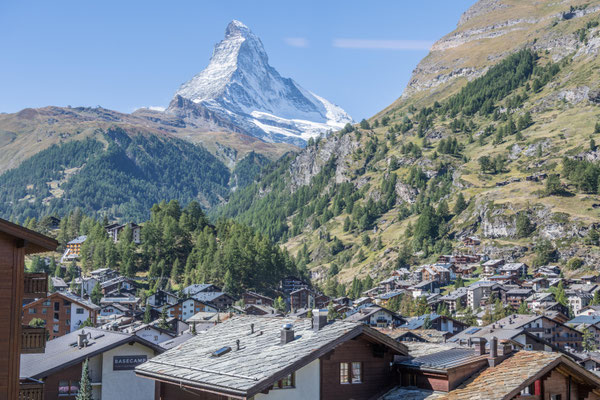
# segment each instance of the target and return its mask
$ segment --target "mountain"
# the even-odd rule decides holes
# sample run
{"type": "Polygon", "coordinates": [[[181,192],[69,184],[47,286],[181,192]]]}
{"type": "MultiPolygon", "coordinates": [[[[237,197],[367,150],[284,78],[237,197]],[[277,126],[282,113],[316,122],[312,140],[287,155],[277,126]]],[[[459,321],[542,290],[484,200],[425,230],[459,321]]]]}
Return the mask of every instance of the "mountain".
{"type": "Polygon", "coordinates": [[[352,121],[351,117],[341,108],[306,90],[290,78],[284,78],[269,64],[267,54],[261,41],[249,28],[242,23],[234,20],[227,27],[224,39],[216,45],[208,66],[204,70],[182,85],[165,112],[181,116],[185,112],[190,120],[201,120],[209,118],[217,124],[229,128],[233,125],[241,132],[257,137],[266,142],[285,142],[303,146],[307,140],[327,131],[340,129],[352,121]]]}
{"type": "Polygon", "coordinates": [[[387,276],[393,268],[436,261],[438,256],[456,251],[481,251],[495,258],[527,262],[530,266],[554,263],[562,266],[566,277],[593,272],[600,261],[600,200],[600,150],[596,144],[600,139],[600,60],[600,1],[543,2],[531,0],[480,0],[463,15],[455,30],[437,41],[416,68],[404,92],[394,103],[361,125],[347,127],[268,167],[257,182],[235,192],[225,205],[211,211],[214,216],[232,217],[256,227],[278,241],[311,270],[313,277],[331,294],[339,294],[337,283],[348,284],[355,278],[375,279],[387,276]],[[463,248],[462,238],[478,235],[483,244],[477,249],[463,248]]]}

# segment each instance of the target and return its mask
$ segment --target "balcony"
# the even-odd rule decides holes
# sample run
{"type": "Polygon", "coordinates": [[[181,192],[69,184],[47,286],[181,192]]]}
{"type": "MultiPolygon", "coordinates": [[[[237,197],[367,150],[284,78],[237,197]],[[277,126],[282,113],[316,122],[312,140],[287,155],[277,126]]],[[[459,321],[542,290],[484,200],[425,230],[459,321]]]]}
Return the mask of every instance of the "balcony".
{"type": "Polygon", "coordinates": [[[43,382],[28,378],[21,380],[19,390],[18,400],[43,400],[43,390],[44,386],[43,382]]]}
{"type": "Polygon", "coordinates": [[[42,298],[47,296],[48,286],[48,277],[46,273],[26,273],[24,279],[24,299],[42,298]]]}
{"type": "Polygon", "coordinates": [[[46,338],[46,327],[31,327],[23,324],[22,329],[22,337],[21,354],[43,353],[45,352],[46,338]]]}

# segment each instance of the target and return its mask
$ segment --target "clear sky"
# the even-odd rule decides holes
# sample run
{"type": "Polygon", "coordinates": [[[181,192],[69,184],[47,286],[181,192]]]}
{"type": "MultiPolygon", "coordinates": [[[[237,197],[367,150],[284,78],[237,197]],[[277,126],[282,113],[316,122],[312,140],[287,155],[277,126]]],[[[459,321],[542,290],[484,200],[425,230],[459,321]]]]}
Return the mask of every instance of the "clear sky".
{"type": "Polygon", "coordinates": [[[40,107],[50,105],[97,106],[128,112],[142,106],[166,106],[179,85],[203,69],[208,63],[214,44],[223,38],[226,25],[233,19],[238,19],[250,27],[262,40],[273,66],[285,77],[291,77],[305,88],[343,107],[356,120],[371,116],[399,97],[416,65],[427,53],[426,49],[431,43],[454,29],[460,16],[475,0],[370,0],[331,0],[309,1],[255,0],[198,1],[108,0],[96,1],[66,0],[46,1],[0,0],[0,112],[14,112],[27,107],[40,107]]]}

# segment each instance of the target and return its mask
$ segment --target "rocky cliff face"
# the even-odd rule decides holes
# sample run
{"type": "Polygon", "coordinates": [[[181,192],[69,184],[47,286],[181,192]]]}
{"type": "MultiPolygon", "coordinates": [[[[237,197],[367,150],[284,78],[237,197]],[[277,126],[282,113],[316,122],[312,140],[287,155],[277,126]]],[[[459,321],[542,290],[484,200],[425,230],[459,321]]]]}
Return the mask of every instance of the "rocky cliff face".
{"type": "MultiPolygon", "coordinates": [[[[269,64],[267,54],[260,39],[246,26],[238,21],[232,21],[227,27],[224,39],[216,45],[209,64],[205,69],[180,87],[175,96],[188,100],[202,108],[209,110],[214,114],[234,125],[240,130],[269,142],[286,142],[301,145],[307,140],[329,130],[337,130],[353,120],[341,108],[306,90],[290,78],[284,78],[269,64]]],[[[177,114],[179,101],[171,103],[166,112],[177,114]]]]}

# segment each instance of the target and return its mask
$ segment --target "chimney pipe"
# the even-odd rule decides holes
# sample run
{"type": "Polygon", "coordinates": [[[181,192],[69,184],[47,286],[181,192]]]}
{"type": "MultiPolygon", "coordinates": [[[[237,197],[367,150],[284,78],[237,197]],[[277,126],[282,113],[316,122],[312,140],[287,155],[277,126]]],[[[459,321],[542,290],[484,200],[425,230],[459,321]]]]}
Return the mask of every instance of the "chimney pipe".
{"type": "Polygon", "coordinates": [[[238,338],[236,341],[236,350],[239,351],[240,349],[240,341],[238,338]]]}
{"type": "Polygon", "coordinates": [[[82,347],[87,347],[88,341],[88,335],[91,339],[91,333],[87,333],[83,330],[78,334],[78,338],[77,343],[79,349],[84,348],[82,347]]]}
{"type": "Polygon", "coordinates": [[[281,344],[284,345],[294,340],[294,336],[293,325],[290,323],[282,325],[281,336],[281,344]]]}
{"type": "Polygon", "coordinates": [[[496,336],[492,337],[490,344],[490,358],[496,358],[498,355],[498,340],[496,336]]]}
{"type": "Polygon", "coordinates": [[[250,328],[251,326],[251,334],[254,334],[254,323],[251,323],[250,328]]]}
{"type": "Polygon", "coordinates": [[[318,309],[315,309],[311,312],[313,313],[312,326],[314,331],[318,331],[322,329],[326,324],[327,326],[327,311],[323,311],[318,309]]]}

